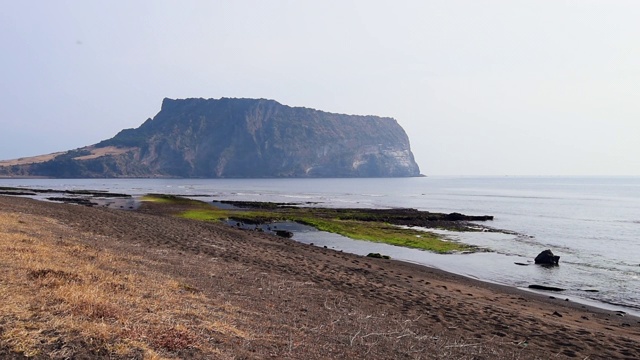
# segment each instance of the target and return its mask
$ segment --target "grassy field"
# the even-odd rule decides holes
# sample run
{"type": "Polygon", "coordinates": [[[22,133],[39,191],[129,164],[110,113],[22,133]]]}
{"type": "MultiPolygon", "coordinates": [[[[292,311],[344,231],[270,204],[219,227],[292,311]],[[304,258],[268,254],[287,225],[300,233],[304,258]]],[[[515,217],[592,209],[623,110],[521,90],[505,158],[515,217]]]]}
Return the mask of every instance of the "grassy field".
{"type": "MultiPolygon", "coordinates": [[[[216,355],[217,350],[206,340],[214,334],[224,334],[231,337],[245,338],[249,335],[233,326],[235,308],[229,304],[215,304],[200,294],[196,288],[178,279],[147,269],[148,260],[125,254],[117,254],[84,245],[72,237],[61,238],[57,232],[63,225],[52,220],[21,215],[0,213],[0,259],[2,275],[0,279],[0,313],[2,317],[0,339],[14,351],[29,357],[64,358],[68,348],[57,348],[63,337],[66,343],[73,338],[77,347],[97,348],[124,358],[142,356],[146,359],[175,358],[175,354],[207,353],[216,355]]],[[[102,354],[88,354],[95,357],[102,354]]]]}

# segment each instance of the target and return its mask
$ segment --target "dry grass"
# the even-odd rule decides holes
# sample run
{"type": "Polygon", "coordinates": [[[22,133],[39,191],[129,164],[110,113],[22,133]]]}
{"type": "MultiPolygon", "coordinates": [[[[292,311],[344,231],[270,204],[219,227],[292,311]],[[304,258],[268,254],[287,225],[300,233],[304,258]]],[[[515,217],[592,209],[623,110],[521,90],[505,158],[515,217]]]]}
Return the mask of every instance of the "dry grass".
{"type": "MultiPolygon", "coordinates": [[[[91,154],[77,157],[73,160],[87,160],[99,158],[105,156],[121,155],[135,149],[136,148],[118,148],[110,145],[109,147],[97,148],[92,147],[84,148],[85,150],[89,150],[91,154]]],[[[42,155],[31,157],[27,157],[0,161],[0,166],[12,166],[34,164],[41,163],[52,160],[60,155],[66,154],[68,152],[57,152],[55,153],[42,155]]]]}
{"type": "Polygon", "coordinates": [[[91,147],[87,148],[92,154],[83,156],[75,157],[74,160],[88,160],[110,155],[120,155],[128,152],[136,148],[120,148],[113,146],[109,146],[107,147],[97,148],[91,147]]]}
{"type": "Polygon", "coordinates": [[[192,286],[169,276],[148,270],[144,259],[123,254],[115,254],[82,244],[76,237],[60,239],[61,230],[71,233],[63,225],[46,218],[0,212],[0,342],[14,351],[29,356],[43,356],[49,358],[66,358],[75,347],[87,346],[121,358],[140,357],[155,359],[191,356],[201,353],[224,356],[215,348],[216,338],[245,338],[249,335],[233,325],[239,310],[229,304],[215,304],[192,286]]]}
{"type": "Polygon", "coordinates": [[[0,166],[7,166],[24,165],[29,164],[42,163],[51,160],[60,155],[64,154],[66,152],[58,152],[56,153],[42,155],[31,157],[27,157],[9,160],[0,161],[0,166]]]}

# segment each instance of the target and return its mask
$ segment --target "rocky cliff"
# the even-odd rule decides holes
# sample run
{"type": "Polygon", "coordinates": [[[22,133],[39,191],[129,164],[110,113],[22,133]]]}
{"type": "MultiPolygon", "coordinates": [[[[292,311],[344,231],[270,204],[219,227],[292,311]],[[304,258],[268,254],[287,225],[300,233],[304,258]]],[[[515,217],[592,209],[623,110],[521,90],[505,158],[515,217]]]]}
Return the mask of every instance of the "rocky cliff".
{"type": "Polygon", "coordinates": [[[395,177],[418,176],[420,172],[411,152],[408,137],[400,125],[392,118],[335,114],[306,108],[285,106],[271,99],[188,99],[180,100],[164,99],[161,110],[153,119],[149,119],[136,129],[125,129],[114,137],[91,146],[70,151],[37,157],[0,162],[0,175],[11,176],[87,177],[199,177],[203,178],[316,177],[395,177]]]}

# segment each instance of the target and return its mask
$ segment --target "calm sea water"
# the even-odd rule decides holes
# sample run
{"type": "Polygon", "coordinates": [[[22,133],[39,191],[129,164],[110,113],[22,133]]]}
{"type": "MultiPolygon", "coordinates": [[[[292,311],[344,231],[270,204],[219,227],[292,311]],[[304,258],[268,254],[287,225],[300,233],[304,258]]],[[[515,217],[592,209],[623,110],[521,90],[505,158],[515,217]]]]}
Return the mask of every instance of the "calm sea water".
{"type": "Polygon", "coordinates": [[[437,212],[460,212],[473,215],[495,215],[495,220],[487,225],[516,232],[521,235],[486,233],[447,234],[451,239],[489,248],[493,253],[465,255],[439,255],[380,244],[346,240],[340,237],[306,230],[295,237],[299,240],[355,253],[382,252],[398,259],[420,263],[484,280],[520,287],[537,284],[566,288],[565,292],[553,296],[574,299],[590,299],[602,304],[618,305],[635,314],[640,314],[640,178],[630,177],[605,178],[555,177],[428,177],[423,178],[375,179],[102,179],[79,180],[41,179],[0,179],[0,186],[22,186],[61,189],[92,189],[141,195],[152,192],[185,195],[209,195],[204,200],[234,200],[315,203],[320,206],[343,207],[372,207],[381,208],[408,207],[437,212]],[[541,250],[550,249],[561,257],[560,266],[552,268],[536,266],[517,266],[514,262],[530,262],[541,250]]]}

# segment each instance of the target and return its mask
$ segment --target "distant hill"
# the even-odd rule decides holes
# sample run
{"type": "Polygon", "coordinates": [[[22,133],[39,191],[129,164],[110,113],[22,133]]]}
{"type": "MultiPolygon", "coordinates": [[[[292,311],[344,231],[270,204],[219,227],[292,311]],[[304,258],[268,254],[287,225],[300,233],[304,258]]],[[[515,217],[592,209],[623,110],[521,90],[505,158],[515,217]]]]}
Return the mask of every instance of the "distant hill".
{"type": "Polygon", "coordinates": [[[414,159],[406,133],[394,119],[375,116],[362,116],[335,114],[307,108],[286,106],[272,100],[256,99],[163,99],[161,111],[136,129],[125,129],[112,138],[90,146],[60,153],[0,162],[0,176],[37,176],[67,178],[121,177],[245,178],[290,177],[397,177],[420,176],[420,170],[414,159]]]}

